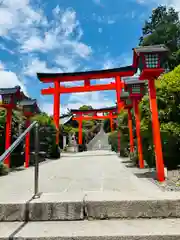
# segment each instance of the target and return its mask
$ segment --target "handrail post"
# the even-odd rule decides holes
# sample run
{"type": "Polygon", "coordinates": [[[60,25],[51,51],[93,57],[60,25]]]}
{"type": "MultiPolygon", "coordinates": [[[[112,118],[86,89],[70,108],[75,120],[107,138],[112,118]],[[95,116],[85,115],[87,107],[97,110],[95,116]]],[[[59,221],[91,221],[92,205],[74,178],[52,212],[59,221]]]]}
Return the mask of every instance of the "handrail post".
{"type": "Polygon", "coordinates": [[[38,190],[39,186],[39,125],[40,124],[36,123],[35,128],[35,168],[34,183],[34,197],[38,197],[37,194],[38,196],[39,188],[38,190]]]}

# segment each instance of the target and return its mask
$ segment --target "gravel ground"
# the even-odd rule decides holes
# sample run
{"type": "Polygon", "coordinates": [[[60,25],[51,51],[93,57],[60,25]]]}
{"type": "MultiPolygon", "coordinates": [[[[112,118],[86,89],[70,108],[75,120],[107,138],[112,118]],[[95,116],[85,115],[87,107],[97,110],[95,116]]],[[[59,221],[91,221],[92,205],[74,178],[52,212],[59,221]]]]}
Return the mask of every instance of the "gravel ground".
{"type": "Polygon", "coordinates": [[[167,178],[165,182],[160,184],[161,183],[159,183],[155,180],[154,180],[160,187],[161,188],[165,191],[180,191],[180,169],[178,170],[174,170],[168,171],[167,178]]]}
{"type": "Polygon", "coordinates": [[[144,169],[139,169],[133,165],[132,166],[132,162],[127,158],[126,158],[122,160],[122,161],[126,167],[134,173],[138,178],[147,179],[152,182],[164,191],[172,191],[179,192],[180,190],[180,169],[176,170],[172,170],[167,172],[167,178],[165,182],[161,183],[159,183],[156,179],[156,173],[154,169],[150,169],[147,167],[144,169]]]}

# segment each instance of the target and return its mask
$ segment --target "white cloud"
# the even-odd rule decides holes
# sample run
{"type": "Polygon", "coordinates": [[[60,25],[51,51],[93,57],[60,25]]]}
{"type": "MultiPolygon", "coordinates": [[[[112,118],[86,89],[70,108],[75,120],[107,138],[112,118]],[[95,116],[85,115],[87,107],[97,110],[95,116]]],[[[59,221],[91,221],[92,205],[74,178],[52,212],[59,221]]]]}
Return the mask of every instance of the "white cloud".
{"type": "MultiPolygon", "coordinates": [[[[90,105],[94,108],[98,108],[114,106],[115,104],[115,99],[113,102],[113,99],[109,99],[106,97],[105,97],[103,93],[97,92],[91,92],[89,93],[73,93],[70,97],[67,104],[60,105],[60,114],[62,114],[67,113],[68,109],[77,109],[81,107],[83,105],[90,105]]],[[[40,105],[42,111],[43,111],[49,114],[49,115],[53,115],[53,103],[42,102],[40,105]]]]}
{"type": "MultiPolygon", "coordinates": [[[[45,112],[49,115],[53,115],[53,103],[43,102],[44,103],[40,104],[40,107],[41,111],[45,112]]],[[[65,109],[61,104],[60,106],[60,115],[67,113],[67,109],[65,109]]]]}
{"type": "Polygon", "coordinates": [[[40,11],[33,9],[31,5],[29,0],[5,0],[7,1],[2,1],[0,11],[0,36],[6,37],[9,33],[16,29],[22,30],[25,26],[27,27],[33,24],[42,20],[42,17],[40,11]]]}
{"type": "Polygon", "coordinates": [[[180,1],[178,0],[135,0],[140,4],[149,4],[147,5],[152,4],[159,5],[161,4],[174,7],[177,11],[180,11],[180,1]]]}
{"type": "Polygon", "coordinates": [[[0,35],[6,39],[15,40],[16,45],[13,50],[5,45],[0,44],[0,48],[7,51],[12,54],[15,53],[19,56],[20,63],[23,67],[24,73],[29,76],[35,76],[36,71],[54,72],[58,69],[58,72],[67,71],[75,71],[79,66],[79,61],[88,58],[92,53],[92,48],[80,40],[82,38],[83,32],[74,10],[69,8],[65,10],[57,6],[52,11],[52,17],[46,17],[46,13],[36,5],[29,0],[6,0],[1,4],[0,13],[0,35]],[[46,62],[42,61],[37,61],[37,54],[44,54],[46,58],[51,56],[51,62],[55,63],[53,68],[48,67],[46,62]],[[27,65],[26,61],[27,57],[29,59],[27,65]],[[59,64],[63,57],[63,63],[59,64]],[[34,53],[36,54],[34,58],[34,53]]]}
{"type": "Polygon", "coordinates": [[[102,28],[98,28],[98,32],[101,33],[103,32],[103,29],[102,28]]]}
{"type": "Polygon", "coordinates": [[[8,49],[8,48],[4,46],[5,45],[1,43],[0,45],[0,49],[5,51],[8,52],[8,53],[13,55],[15,52],[10,49],[8,49]]]}
{"type": "Polygon", "coordinates": [[[78,20],[76,18],[76,12],[72,9],[67,9],[66,11],[62,12],[58,6],[53,11],[54,19],[50,21],[46,20],[47,27],[44,29],[48,29],[43,32],[37,28],[31,29],[30,34],[26,33],[18,39],[21,44],[21,52],[46,52],[52,50],[56,50],[59,54],[64,55],[64,52],[68,52],[73,54],[77,57],[86,58],[92,53],[92,49],[88,46],[80,41],[81,37],[82,37],[83,33],[78,20]]]}
{"type": "MultiPolygon", "coordinates": [[[[131,56],[128,54],[123,54],[119,57],[114,59],[108,56],[109,55],[105,56],[105,60],[106,59],[104,62],[102,66],[102,69],[109,69],[125,66],[132,65],[132,56],[131,56]]],[[[109,78],[105,79],[100,79],[100,82],[104,84],[112,82],[115,82],[115,79],[113,78],[109,78]]]]}
{"type": "Polygon", "coordinates": [[[104,7],[103,3],[102,5],[102,0],[93,0],[93,2],[97,5],[102,6],[100,7],[104,7]]]}
{"type": "Polygon", "coordinates": [[[5,64],[4,66],[3,62],[0,61],[0,71],[1,71],[5,69],[5,64]]]}
{"type": "Polygon", "coordinates": [[[10,71],[1,70],[1,67],[0,69],[0,73],[1,79],[0,84],[0,88],[8,88],[18,86],[20,86],[22,90],[26,95],[27,93],[26,88],[23,83],[19,80],[17,76],[14,72],[10,71]]]}
{"type": "Polygon", "coordinates": [[[62,72],[62,69],[58,68],[50,68],[48,67],[46,62],[45,61],[41,61],[37,58],[34,58],[32,61],[28,62],[28,63],[24,70],[24,75],[29,76],[36,76],[37,71],[38,72],[42,72],[46,73],[50,72],[53,73],[58,72],[62,72]]]}
{"type": "Polygon", "coordinates": [[[113,99],[111,99],[105,98],[104,94],[99,92],[89,92],[85,93],[75,93],[71,95],[68,101],[67,107],[70,108],[72,108],[73,105],[75,109],[83,105],[90,105],[94,108],[99,108],[107,106],[111,106],[115,104],[114,103],[113,99]]]}
{"type": "Polygon", "coordinates": [[[66,72],[73,72],[81,65],[79,64],[72,58],[70,58],[60,55],[61,56],[57,56],[57,59],[56,57],[55,61],[60,67],[61,68],[66,72]]]}

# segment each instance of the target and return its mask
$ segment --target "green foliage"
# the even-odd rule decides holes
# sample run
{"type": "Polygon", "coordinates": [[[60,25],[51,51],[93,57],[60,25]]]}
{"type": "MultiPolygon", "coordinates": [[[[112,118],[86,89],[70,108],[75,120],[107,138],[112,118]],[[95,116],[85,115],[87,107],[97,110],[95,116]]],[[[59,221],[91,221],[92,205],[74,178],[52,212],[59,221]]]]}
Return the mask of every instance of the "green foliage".
{"type": "MultiPolygon", "coordinates": [[[[34,116],[32,120],[34,120],[38,121],[39,125],[39,131],[40,145],[41,151],[45,151],[46,153],[46,157],[50,158],[51,159],[55,159],[60,157],[60,152],[59,147],[56,143],[56,128],[53,121],[52,117],[49,117],[46,113],[42,113],[35,116],[34,116]]],[[[32,132],[31,136],[32,142],[33,140],[34,134],[32,132]]],[[[32,146],[33,148],[35,147],[33,146],[32,146]]]]}
{"type": "Polygon", "coordinates": [[[83,128],[87,129],[91,129],[96,123],[96,121],[94,120],[87,120],[89,121],[83,120],[83,128]]]}
{"type": "Polygon", "coordinates": [[[0,176],[3,176],[8,174],[9,173],[9,169],[8,168],[5,164],[1,163],[0,164],[0,176]]]}
{"type": "Polygon", "coordinates": [[[103,128],[106,133],[111,132],[110,124],[110,120],[109,119],[105,119],[103,123],[103,128]]]}
{"type": "Polygon", "coordinates": [[[132,153],[130,153],[129,157],[130,155],[130,160],[131,160],[134,166],[138,166],[139,165],[138,160],[138,152],[136,147],[132,153]]]}
{"type": "Polygon", "coordinates": [[[110,144],[113,151],[117,152],[118,150],[118,131],[120,131],[120,148],[121,156],[126,157],[128,156],[129,152],[129,138],[128,123],[128,119],[127,112],[122,110],[118,117],[118,130],[111,133],[109,133],[109,144],[110,144]]]}
{"type": "Polygon", "coordinates": [[[151,16],[150,16],[148,21],[146,21],[142,30],[142,35],[140,39],[140,45],[145,46],[153,45],[158,44],[165,44],[169,49],[170,50],[170,54],[168,58],[168,63],[169,67],[171,70],[180,63],[180,53],[179,49],[180,31],[180,25],[178,13],[174,8],[168,8],[165,6],[160,6],[155,9],[152,12],[151,16]]]}
{"type": "Polygon", "coordinates": [[[46,113],[43,113],[35,115],[32,119],[34,121],[36,121],[40,123],[40,125],[54,125],[52,117],[49,117],[46,113]]]}
{"type": "MultiPolygon", "coordinates": [[[[157,95],[158,108],[161,133],[162,144],[164,160],[165,164],[169,169],[176,168],[180,163],[179,157],[180,141],[180,85],[180,65],[172,71],[168,73],[163,75],[160,79],[156,81],[157,95]]],[[[141,132],[143,144],[143,148],[144,158],[150,167],[155,166],[155,161],[153,141],[151,122],[151,114],[149,104],[148,96],[146,95],[142,100],[140,105],[141,113],[141,132]]]]}
{"type": "Polygon", "coordinates": [[[80,107],[79,110],[92,110],[93,109],[92,106],[88,105],[84,105],[80,107]]]}
{"type": "Polygon", "coordinates": [[[118,127],[121,131],[123,134],[128,134],[128,116],[127,111],[122,110],[118,117],[118,127]]]}

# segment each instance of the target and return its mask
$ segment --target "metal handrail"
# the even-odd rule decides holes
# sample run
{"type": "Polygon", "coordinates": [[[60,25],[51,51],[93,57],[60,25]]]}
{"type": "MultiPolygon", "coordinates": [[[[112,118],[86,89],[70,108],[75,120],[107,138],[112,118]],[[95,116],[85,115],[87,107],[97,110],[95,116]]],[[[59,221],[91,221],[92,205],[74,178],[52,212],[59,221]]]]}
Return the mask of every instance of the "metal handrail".
{"type": "Polygon", "coordinates": [[[39,149],[39,127],[37,121],[35,121],[19,136],[13,143],[0,157],[0,163],[5,160],[6,157],[10,155],[13,151],[24,139],[27,133],[29,133],[35,126],[35,167],[34,184],[34,195],[37,196],[38,192],[38,188],[39,182],[38,184],[39,178],[39,163],[38,159],[39,149]]]}

